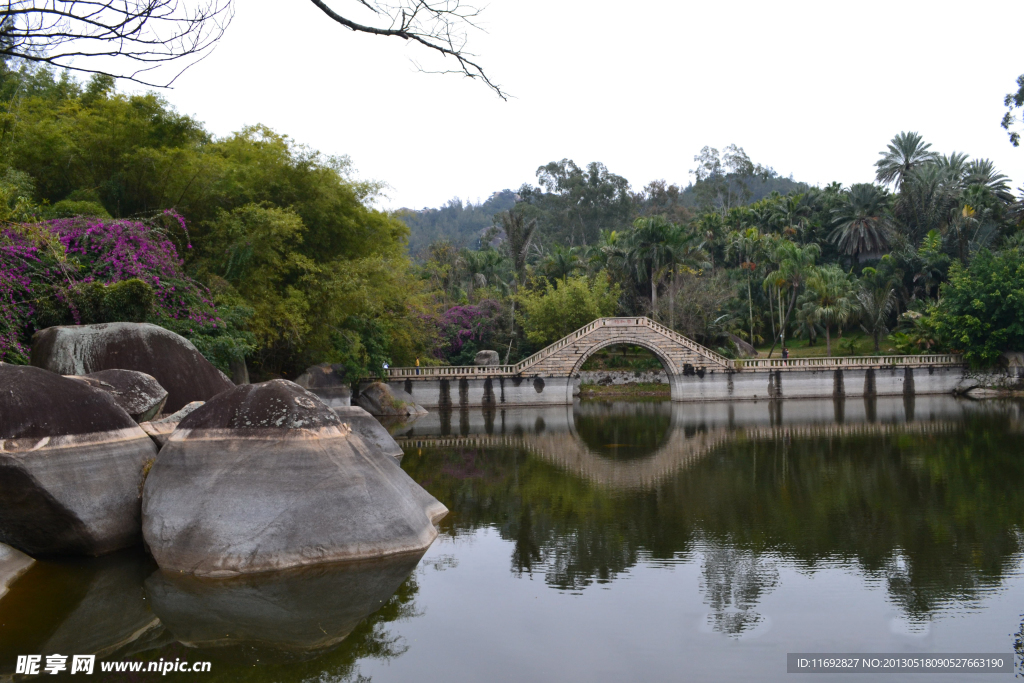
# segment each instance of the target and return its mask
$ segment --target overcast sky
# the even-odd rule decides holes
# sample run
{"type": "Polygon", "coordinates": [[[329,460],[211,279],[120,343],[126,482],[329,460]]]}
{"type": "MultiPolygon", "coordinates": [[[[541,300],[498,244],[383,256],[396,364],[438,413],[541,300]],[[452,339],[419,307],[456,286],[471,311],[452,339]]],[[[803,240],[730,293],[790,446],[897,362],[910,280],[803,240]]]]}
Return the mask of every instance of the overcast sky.
{"type": "MultiPolygon", "coordinates": [[[[361,177],[384,181],[390,186],[383,208],[439,206],[454,196],[478,202],[494,191],[534,181],[536,168],[552,160],[601,161],[638,189],[655,178],[686,185],[694,156],[704,146],[741,145],[753,160],[812,184],[870,182],[879,150],[900,130],[918,131],[940,152],[960,151],[991,159],[1019,187],[1024,179],[1024,148],[1012,148],[999,122],[1005,109],[1001,100],[1024,70],[1021,36],[1024,2],[742,2],[531,0],[491,0],[482,16],[488,33],[471,32],[469,45],[491,77],[515,97],[505,103],[480,83],[459,77],[417,73],[409,58],[429,61],[422,51],[399,40],[352,33],[329,20],[307,0],[238,0],[236,17],[214,54],[187,72],[166,96],[179,110],[197,116],[214,134],[223,135],[260,122],[328,154],[349,154],[361,177]]],[[[340,13],[357,4],[352,0],[331,0],[340,13]]]]}

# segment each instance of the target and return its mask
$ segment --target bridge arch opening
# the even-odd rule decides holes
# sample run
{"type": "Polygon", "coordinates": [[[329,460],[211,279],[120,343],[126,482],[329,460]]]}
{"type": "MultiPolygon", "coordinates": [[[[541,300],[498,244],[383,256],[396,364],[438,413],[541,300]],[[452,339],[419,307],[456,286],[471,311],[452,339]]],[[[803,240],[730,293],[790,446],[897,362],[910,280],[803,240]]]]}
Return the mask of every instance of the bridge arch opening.
{"type": "Polygon", "coordinates": [[[571,377],[577,377],[582,370],[598,369],[617,370],[664,370],[669,379],[682,371],[656,346],[642,339],[610,339],[594,345],[587,349],[577,361],[571,372],[571,377]],[[622,359],[622,363],[616,363],[616,359],[622,359]],[[656,365],[649,361],[656,361],[656,365]]]}

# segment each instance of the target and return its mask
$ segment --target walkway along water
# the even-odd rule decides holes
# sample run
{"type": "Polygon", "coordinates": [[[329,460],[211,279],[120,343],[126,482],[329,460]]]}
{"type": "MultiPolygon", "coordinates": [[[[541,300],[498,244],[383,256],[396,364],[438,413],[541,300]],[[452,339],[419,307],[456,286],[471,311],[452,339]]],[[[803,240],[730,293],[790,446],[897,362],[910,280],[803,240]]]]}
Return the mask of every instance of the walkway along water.
{"type": "Polygon", "coordinates": [[[669,378],[672,401],[703,401],[796,398],[824,398],[948,394],[985,384],[985,379],[970,372],[958,354],[785,359],[729,359],[648,318],[599,318],[515,365],[477,366],[403,367],[385,369],[389,385],[409,393],[423,407],[439,408],[499,405],[571,405],[582,366],[592,354],[610,345],[633,344],[649,350],[659,359],[669,378]]]}

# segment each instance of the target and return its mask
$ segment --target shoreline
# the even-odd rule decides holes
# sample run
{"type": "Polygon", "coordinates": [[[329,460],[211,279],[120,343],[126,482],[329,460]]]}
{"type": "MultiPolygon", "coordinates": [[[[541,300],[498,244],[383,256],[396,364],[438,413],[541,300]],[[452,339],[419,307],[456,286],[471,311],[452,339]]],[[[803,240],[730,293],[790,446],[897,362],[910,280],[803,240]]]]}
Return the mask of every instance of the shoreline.
{"type": "Polygon", "coordinates": [[[581,384],[579,396],[581,399],[592,398],[627,397],[649,397],[670,398],[671,392],[670,385],[666,383],[632,383],[630,384],[607,385],[587,384],[581,384]]]}

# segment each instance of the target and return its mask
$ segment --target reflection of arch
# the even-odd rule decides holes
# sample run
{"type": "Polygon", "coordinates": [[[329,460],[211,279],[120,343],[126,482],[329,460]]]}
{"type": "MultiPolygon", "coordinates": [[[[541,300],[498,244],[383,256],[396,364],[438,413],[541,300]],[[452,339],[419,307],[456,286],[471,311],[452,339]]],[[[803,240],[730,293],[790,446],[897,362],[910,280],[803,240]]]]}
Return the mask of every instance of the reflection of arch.
{"type": "Polygon", "coordinates": [[[542,459],[582,478],[615,489],[649,489],[709,454],[722,444],[736,440],[773,440],[781,438],[810,438],[915,434],[937,434],[953,432],[961,426],[957,420],[930,420],[908,423],[885,422],[829,423],[747,426],[736,428],[700,424],[692,425],[693,429],[679,429],[674,421],[670,439],[652,455],[635,460],[621,461],[607,458],[595,452],[584,443],[572,427],[564,431],[546,431],[536,434],[524,430],[518,433],[483,434],[461,437],[413,436],[407,439],[398,436],[399,442],[411,447],[500,446],[516,446],[525,448],[542,459]]]}
{"type": "Polygon", "coordinates": [[[620,461],[637,461],[657,453],[666,445],[677,430],[677,413],[668,401],[645,402],[634,404],[596,401],[575,405],[570,419],[577,439],[599,457],[620,461]]]}

